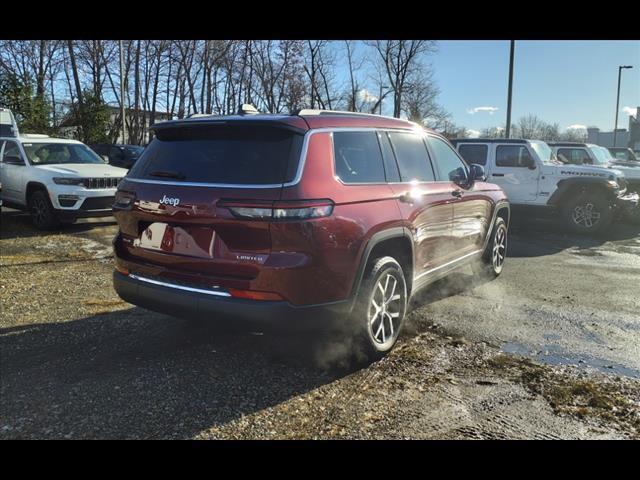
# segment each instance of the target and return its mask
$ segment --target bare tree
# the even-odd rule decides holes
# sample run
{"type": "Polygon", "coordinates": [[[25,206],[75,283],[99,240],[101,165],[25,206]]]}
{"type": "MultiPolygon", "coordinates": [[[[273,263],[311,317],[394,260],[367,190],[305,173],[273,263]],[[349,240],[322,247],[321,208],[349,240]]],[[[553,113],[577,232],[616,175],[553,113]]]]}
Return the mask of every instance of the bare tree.
{"type": "Polygon", "coordinates": [[[344,43],[346,53],[349,76],[349,88],[347,96],[347,110],[356,112],[361,111],[358,100],[358,94],[361,89],[358,76],[358,72],[362,67],[364,60],[355,57],[355,42],[347,40],[344,43]]]}
{"type": "Polygon", "coordinates": [[[448,118],[448,113],[437,103],[437,98],[440,92],[432,78],[432,71],[418,71],[413,73],[406,87],[402,102],[402,108],[406,113],[408,119],[434,129],[440,128],[448,118]]]}
{"type": "Polygon", "coordinates": [[[488,127],[481,130],[480,135],[481,138],[500,138],[504,137],[505,133],[505,128],[503,127],[488,127]]]}
{"type": "Polygon", "coordinates": [[[534,114],[529,114],[520,118],[514,127],[514,131],[515,137],[526,139],[539,139],[542,133],[544,126],[544,122],[534,114]]]}
{"type": "Polygon", "coordinates": [[[403,104],[403,97],[405,93],[405,89],[410,81],[411,76],[414,75],[417,69],[424,68],[423,61],[423,57],[436,51],[437,45],[435,41],[417,40],[381,40],[370,43],[378,53],[383,69],[386,73],[389,85],[393,91],[394,100],[393,117],[400,117],[403,104]]]}

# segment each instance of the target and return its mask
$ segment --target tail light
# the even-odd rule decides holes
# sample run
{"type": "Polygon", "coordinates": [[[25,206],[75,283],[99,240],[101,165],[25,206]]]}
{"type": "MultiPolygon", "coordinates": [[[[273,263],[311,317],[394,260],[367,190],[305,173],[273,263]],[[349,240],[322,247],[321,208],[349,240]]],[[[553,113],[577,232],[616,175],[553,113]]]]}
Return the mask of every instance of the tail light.
{"type": "Polygon", "coordinates": [[[259,203],[248,201],[222,201],[218,202],[217,206],[227,208],[236,218],[276,221],[299,220],[325,217],[331,215],[334,205],[332,201],[324,199],[322,200],[311,200],[284,202],[279,201],[266,203],[259,203]]]}
{"type": "Polygon", "coordinates": [[[273,292],[256,291],[236,289],[234,288],[227,288],[228,292],[230,293],[233,298],[237,298],[254,300],[271,301],[281,301],[285,299],[278,294],[273,292]]]}

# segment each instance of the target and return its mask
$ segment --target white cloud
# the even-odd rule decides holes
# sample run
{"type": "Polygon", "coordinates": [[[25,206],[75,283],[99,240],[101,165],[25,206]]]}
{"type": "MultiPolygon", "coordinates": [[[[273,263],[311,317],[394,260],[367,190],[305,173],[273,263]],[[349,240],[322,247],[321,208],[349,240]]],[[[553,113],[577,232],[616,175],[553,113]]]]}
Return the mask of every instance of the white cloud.
{"type": "Polygon", "coordinates": [[[584,125],[580,124],[572,124],[567,127],[566,130],[585,130],[588,128],[584,125]]]}
{"type": "Polygon", "coordinates": [[[358,95],[359,100],[368,103],[374,103],[378,101],[378,96],[372,94],[372,93],[365,89],[360,89],[362,90],[359,90],[357,95],[358,95]]]}
{"type": "Polygon", "coordinates": [[[622,110],[626,115],[631,116],[635,116],[636,114],[636,109],[628,106],[624,106],[622,110]]]}
{"type": "Polygon", "coordinates": [[[471,138],[478,138],[480,135],[480,131],[471,129],[467,129],[466,132],[468,137],[471,138]]]}
{"type": "Polygon", "coordinates": [[[492,116],[498,109],[499,111],[498,107],[490,106],[478,106],[480,107],[475,107],[467,110],[467,113],[472,115],[478,113],[488,113],[492,116]]]}

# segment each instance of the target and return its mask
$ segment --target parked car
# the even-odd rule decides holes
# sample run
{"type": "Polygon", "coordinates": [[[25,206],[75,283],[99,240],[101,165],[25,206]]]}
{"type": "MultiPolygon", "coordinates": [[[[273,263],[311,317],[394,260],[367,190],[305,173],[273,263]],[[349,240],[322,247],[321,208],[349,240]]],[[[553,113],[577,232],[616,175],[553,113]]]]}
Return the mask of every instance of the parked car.
{"type": "Polygon", "coordinates": [[[635,153],[631,148],[615,147],[608,148],[611,155],[616,161],[627,162],[640,162],[640,158],[637,157],[635,153]]]}
{"type": "Polygon", "coordinates": [[[634,211],[638,204],[638,194],[628,192],[624,173],[620,170],[594,165],[571,165],[558,161],[551,147],[542,141],[513,139],[488,139],[476,138],[452,140],[454,145],[467,162],[484,165],[489,179],[504,189],[514,210],[542,212],[560,216],[567,227],[578,233],[594,233],[603,229],[619,214],[634,211]]]}
{"type": "Polygon", "coordinates": [[[144,150],[144,146],[121,144],[90,144],[91,148],[103,158],[111,165],[123,168],[130,169],[144,150]]]}
{"type": "Polygon", "coordinates": [[[569,142],[550,142],[549,145],[552,149],[554,153],[561,162],[579,165],[591,165],[615,169],[623,172],[630,192],[640,192],[640,163],[628,163],[616,162],[607,148],[593,144],[569,142]]]}
{"type": "Polygon", "coordinates": [[[108,165],[87,146],[80,142],[66,139],[51,138],[46,135],[28,134],[20,135],[14,121],[14,126],[10,129],[5,127],[2,131],[13,135],[0,136],[0,181],[2,185],[0,196],[4,206],[28,210],[36,227],[40,229],[54,228],[61,223],[72,223],[78,218],[111,215],[117,184],[128,171],[108,165]]]}
{"type": "Polygon", "coordinates": [[[472,264],[477,272],[497,277],[504,267],[510,209],[505,195],[499,186],[485,183],[482,166],[468,166],[444,137],[403,120],[342,112],[304,110],[292,115],[248,115],[196,117],[153,125],[155,137],[118,188],[114,210],[120,229],[114,240],[116,263],[113,286],[123,300],[155,311],[225,323],[239,318],[253,323],[285,325],[289,328],[347,328],[373,359],[390,350],[398,338],[410,297],[423,287],[465,265],[472,264]]]}

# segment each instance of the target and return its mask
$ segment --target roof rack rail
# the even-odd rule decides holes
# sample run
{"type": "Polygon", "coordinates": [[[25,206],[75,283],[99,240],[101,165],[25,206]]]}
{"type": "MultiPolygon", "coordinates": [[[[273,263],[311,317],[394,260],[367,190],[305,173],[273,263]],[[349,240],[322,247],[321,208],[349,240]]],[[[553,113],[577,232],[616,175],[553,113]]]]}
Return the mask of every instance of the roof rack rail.
{"type": "Polygon", "coordinates": [[[292,115],[299,116],[327,115],[333,115],[366,116],[380,117],[380,115],[369,113],[362,112],[342,111],[337,110],[315,109],[300,109],[293,112],[292,115]]]}
{"type": "Polygon", "coordinates": [[[189,115],[185,118],[197,118],[214,116],[213,114],[199,113],[193,113],[189,115]]]}

